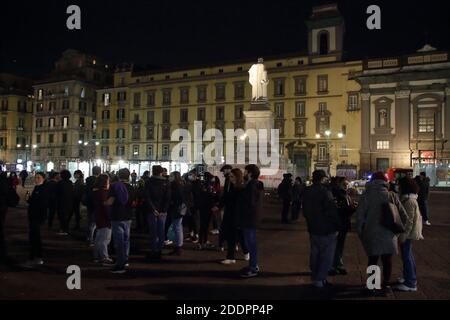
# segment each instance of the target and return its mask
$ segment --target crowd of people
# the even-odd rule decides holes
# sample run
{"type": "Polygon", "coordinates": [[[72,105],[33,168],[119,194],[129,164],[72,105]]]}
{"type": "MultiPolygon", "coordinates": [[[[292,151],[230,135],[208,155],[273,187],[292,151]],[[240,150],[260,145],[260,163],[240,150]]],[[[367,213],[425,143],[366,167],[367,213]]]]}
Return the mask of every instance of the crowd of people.
{"type": "Polygon", "coordinates": [[[377,172],[372,175],[371,181],[366,184],[364,193],[356,200],[357,192],[349,188],[349,180],[344,177],[327,177],[323,170],[313,171],[312,185],[308,186],[298,176],[293,183],[291,173],[284,174],[283,180],[278,187],[278,195],[282,202],[281,223],[294,223],[298,218],[299,207],[301,207],[305,216],[310,237],[310,267],[312,274],[313,285],[321,289],[329,285],[326,277],[347,274],[343,260],[344,247],[347,233],[351,230],[351,217],[356,214],[356,231],[368,257],[368,265],[377,265],[380,258],[383,269],[383,279],[382,288],[369,291],[374,295],[384,295],[391,290],[392,257],[400,251],[403,264],[403,277],[398,280],[395,289],[403,291],[417,291],[416,269],[412,247],[413,240],[423,240],[422,224],[431,225],[428,216],[428,206],[429,180],[424,172],[414,178],[407,176],[388,182],[384,172],[377,172]],[[288,217],[291,209],[291,221],[288,217]]]}
{"type": "MultiPolygon", "coordinates": [[[[116,172],[101,173],[101,167],[93,167],[91,176],[85,179],[81,170],[75,171],[73,175],[67,170],[47,173],[37,172],[34,176],[35,181],[33,191],[27,192],[29,241],[30,245],[29,260],[21,266],[29,268],[44,264],[41,234],[41,226],[47,222],[49,230],[53,230],[55,217],[57,218],[60,236],[66,236],[75,231],[80,231],[82,206],[86,207],[87,227],[86,239],[88,246],[92,247],[94,262],[111,268],[112,273],[125,273],[129,265],[130,244],[132,220],[136,221],[136,232],[146,232],[149,236],[149,248],[146,258],[149,262],[156,262],[163,258],[162,250],[165,245],[173,244],[173,249],[168,255],[182,255],[183,241],[189,241],[197,245],[196,249],[201,250],[211,249],[217,247],[222,251],[228,251],[222,263],[227,265],[236,263],[236,251],[241,247],[244,260],[248,261],[248,267],[242,269],[240,273],[241,277],[252,277],[257,275],[259,270],[257,259],[256,230],[261,210],[263,194],[263,185],[258,179],[260,173],[257,165],[247,165],[244,170],[226,165],[221,170],[225,179],[224,189],[220,185],[220,179],[207,171],[201,174],[194,169],[183,175],[176,171],[169,174],[162,166],[154,165],[151,173],[146,170],[138,182],[135,171],[131,173],[126,167],[116,172]],[[210,233],[219,234],[219,242],[215,246],[208,238],[210,233]],[[115,254],[115,261],[110,254],[113,249],[115,254]],[[185,239],[185,229],[189,235],[185,239]]],[[[6,178],[6,173],[2,173],[0,184],[2,189],[0,201],[1,221],[0,248],[3,260],[7,259],[4,231],[4,221],[8,205],[6,196],[10,188],[16,190],[15,173],[6,178]]]]}
{"type": "MultiPolygon", "coordinates": [[[[87,244],[92,247],[94,262],[111,268],[112,273],[125,273],[129,267],[129,261],[132,221],[135,220],[135,231],[149,233],[149,244],[146,258],[150,263],[163,260],[163,246],[173,243],[173,249],[168,255],[183,255],[183,241],[189,241],[197,245],[197,250],[207,250],[217,246],[220,251],[227,251],[221,264],[228,265],[235,264],[238,248],[249,265],[240,271],[240,276],[245,278],[257,276],[259,271],[256,231],[260,220],[264,190],[263,183],[258,180],[261,170],[255,165],[249,164],[244,171],[226,164],[220,169],[225,179],[222,188],[219,178],[208,172],[200,173],[194,169],[183,175],[176,171],[169,174],[163,167],[156,165],[152,167],[152,172],[146,171],[138,181],[135,174],[124,168],[115,173],[102,173],[100,167],[93,167],[91,176],[85,179],[79,170],[74,172],[74,183],[68,170],[46,174],[39,172],[34,175],[35,183],[31,194],[27,193],[30,249],[30,259],[24,266],[31,267],[43,264],[43,250],[40,229],[46,220],[52,230],[55,215],[59,223],[59,235],[66,236],[70,233],[69,227],[74,218],[74,230],[80,230],[81,206],[85,206],[87,214],[87,244]],[[219,229],[218,243],[214,245],[208,238],[212,230],[219,229]],[[110,256],[114,248],[115,260],[110,256]]],[[[328,178],[323,170],[315,170],[312,175],[312,183],[307,186],[299,176],[292,182],[292,174],[286,173],[277,191],[282,202],[281,223],[290,223],[298,221],[301,211],[305,217],[310,240],[310,263],[313,285],[318,288],[329,287],[328,276],[347,275],[343,260],[346,237],[352,226],[352,216],[356,216],[356,231],[368,257],[368,265],[377,265],[380,259],[383,267],[383,285],[381,289],[371,290],[372,294],[384,294],[391,289],[392,257],[400,251],[403,264],[403,277],[397,281],[396,289],[404,291],[417,291],[416,269],[412,246],[413,240],[422,240],[422,222],[429,225],[428,206],[429,180],[423,172],[415,178],[403,177],[393,184],[388,182],[383,172],[374,173],[361,196],[351,192],[348,179],[344,177],[328,178]]],[[[9,195],[17,186],[14,175],[7,176],[3,172],[0,176],[0,246],[1,260],[6,258],[4,227],[9,195]]]]}

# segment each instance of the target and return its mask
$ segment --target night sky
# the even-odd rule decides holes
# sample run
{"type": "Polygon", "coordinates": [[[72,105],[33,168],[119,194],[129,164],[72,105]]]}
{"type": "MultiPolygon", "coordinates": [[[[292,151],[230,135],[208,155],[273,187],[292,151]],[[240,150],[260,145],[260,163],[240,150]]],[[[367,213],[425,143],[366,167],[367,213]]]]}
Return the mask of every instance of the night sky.
{"type": "MultiPolygon", "coordinates": [[[[0,71],[9,71],[36,77],[51,70],[54,62],[66,48],[73,48],[102,57],[111,63],[130,62],[167,68],[174,67],[200,65],[276,55],[303,52],[308,44],[305,21],[310,15],[313,4],[323,4],[327,1],[300,0],[294,1],[230,1],[218,0],[200,1],[194,0],[176,1],[166,0],[154,1],[130,0],[117,2],[109,1],[69,1],[61,0],[24,2],[26,1],[3,1],[0,5],[0,71]],[[71,31],[66,28],[66,7],[71,4],[80,5],[82,13],[82,31],[71,31]]],[[[337,2],[346,24],[345,45],[345,58],[349,59],[395,55],[414,52],[427,42],[441,50],[450,50],[450,22],[448,1],[431,0],[416,2],[402,0],[374,1],[343,0],[337,2]],[[382,14],[382,30],[371,31],[366,28],[366,7],[371,4],[380,5],[382,14]]]]}

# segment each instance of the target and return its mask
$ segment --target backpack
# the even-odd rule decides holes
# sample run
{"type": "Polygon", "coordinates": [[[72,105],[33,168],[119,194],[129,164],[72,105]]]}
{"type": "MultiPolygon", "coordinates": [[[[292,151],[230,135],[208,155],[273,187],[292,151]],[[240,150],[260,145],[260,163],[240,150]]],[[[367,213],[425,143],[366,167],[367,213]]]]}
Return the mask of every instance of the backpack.
{"type": "Polygon", "coordinates": [[[17,207],[18,203],[19,205],[20,198],[16,191],[13,187],[9,187],[8,192],[7,201],[8,207],[17,207]]]}

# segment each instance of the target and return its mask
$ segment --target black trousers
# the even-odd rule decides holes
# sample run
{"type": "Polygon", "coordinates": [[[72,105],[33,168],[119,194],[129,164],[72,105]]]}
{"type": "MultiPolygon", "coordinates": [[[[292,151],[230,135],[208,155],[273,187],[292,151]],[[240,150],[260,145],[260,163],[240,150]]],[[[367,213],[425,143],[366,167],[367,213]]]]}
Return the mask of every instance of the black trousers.
{"type": "Polygon", "coordinates": [[[202,208],[198,211],[200,211],[200,223],[199,238],[199,242],[200,244],[204,244],[207,242],[208,238],[208,231],[211,218],[212,214],[211,213],[211,209],[209,208],[202,208]]]}
{"type": "Polygon", "coordinates": [[[5,260],[7,256],[6,241],[5,228],[5,222],[7,210],[7,208],[0,208],[0,261],[5,260]]]}
{"type": "Polygon", "coordinates": [[[136,230],[139,232],[146,232],[147,227],[148,225],[146,222],[144,214],[145,214],[144,208],[139,207],[135,209],[136,223],[136,230]]]}
{"type": "Polygon", "coordinates": [[[29,220],[29,234],[30,256],[29,254],[30,260],[32,260],[38,258],[42,258],[42,245],[40,229],[41,225],[40,221],[33,220],[29,220]]]}
{"type": "Polygon", "coordinates": [[[288,199],[283,199],[282,217],[282,222],[286,222],[288,221],[288,217],[290,206],[290,202],[292,202],[288,199]]]}
{"type": "Polygon", "coordinates": [[[73,216],[74,214],[75,216],[76,229],[80,227],[81,214],[80,213],[80,205],[81,205],[80,201],[75,201],[73,206],[73,210],[70,213],[68,217],[68,221],[67,223],[69,226],[73,216]]]}
{"type": "Polygon", "coordinates": [[[62,231],[67,233],[69,230],[69,219],[70,211],[62,210],[58,210],[58,216],[60,224],[60,228],[62,231]]]}
{"type": "Polygon", "coordinates": [[[227,246],[227,259],[234,260],[235,260],[236,245],[239,243],[244,254],[250,253],[249,252],[244,237],[243,232],[242,230],[234,227],[231,227],[226,234],[227,246]]]}
{"type": "Polygon", "coordinates": [[[346,230],[342,230],[338,232],[334,259],[333,263],[333,267],[335,270],[344,268],[343,258],[343,254],[345,242],[348,231],[346,230]]]}
{"type": "Polygon", "coordinates": [[[299,219],[300,212],[301,208],[301,201],[293,201],[292,204],[291,217],[294,221],[299,219]]]}
{"type": "Polygon", "coordinates": [[[48,226],[51,228],[53,225],[53,221],[57,211],[57,207],[55,202],[50,202],[48,210],[48,226]]]}

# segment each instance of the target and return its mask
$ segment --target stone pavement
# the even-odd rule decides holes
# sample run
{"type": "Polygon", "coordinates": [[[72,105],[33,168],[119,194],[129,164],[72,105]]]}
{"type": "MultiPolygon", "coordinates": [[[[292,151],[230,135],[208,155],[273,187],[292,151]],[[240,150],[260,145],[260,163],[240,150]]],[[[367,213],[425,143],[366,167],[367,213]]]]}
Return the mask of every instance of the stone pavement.
{"type": "MultiPolygon", "coordinates": [[[[345,276],[329,277],[334,288],[321,292],[310,286],[308,261],[309,242],[303,217],[298,224],[284,225],[279,223],[280,204],[276,200],[266,199],[264,207],[264,218],[258,234],[259,254],[261,272],[259,277],[250,279],[237,278],[237,271],[247,264],[244,260],[238,260],[236,265],[224,266],[218,263],[226,254],[218,251],[196,251],[193,244],[187,243],[181,257],[166,256],[161,263],[147,264],[143,259],[149,242],[146,235],[133,233],[129,272],[122,275],[111,274],[107,268],[99,267],[92,262],[92,253],[84,241],[84,233],[76,232],[66,237],[56,235],[56,230],[48,230],[45,225],[42,229],[46,265],[31,271],[0,269],[0,299],[272,299],[450,299],[450,211],[448,205],[450,201],[450,192],[435,191],[431,194],[430,209],[431,226],[424,229],[425,241],[415,241],[413,247],[417,265],[418,281],[418,291],[414,293],[395,292],[390,296],[383,298],[366,297],[362,290],[366,281],[366,267],[367,259],[356,234],[352,232],[348,235],[344,260],[349,273],[345,276]],[[66,286],[66,267],[73,264],[79,265],[82,271],[81,290],[68,290],[66,286]]],[[[20,263],[27,259],[27,233],[26,212],[24,207],[11,210],[7,216],[7,236],[11,256],[20,263]]],[[[401,258],[394,256],[393,281],[401,275],[401,258]]],[[[213,241],[217,242],[217,236],[210,236],[213,241]]],[[[85,228],[85,218],[82,222],[85,228]]]]}

